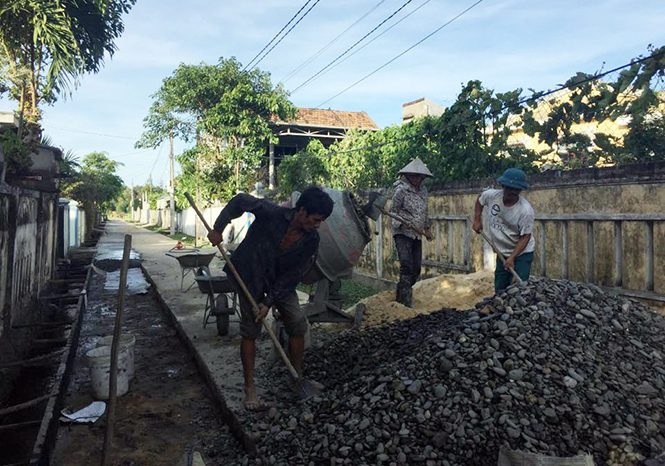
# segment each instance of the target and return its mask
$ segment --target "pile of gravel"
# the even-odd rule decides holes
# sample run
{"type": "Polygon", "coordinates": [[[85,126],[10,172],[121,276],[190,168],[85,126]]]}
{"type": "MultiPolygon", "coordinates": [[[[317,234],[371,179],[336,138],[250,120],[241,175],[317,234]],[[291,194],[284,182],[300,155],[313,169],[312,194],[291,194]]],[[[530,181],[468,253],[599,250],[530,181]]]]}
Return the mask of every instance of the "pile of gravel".
{"type": "Polygon", "coordinates": [[[665,366],[663,346],[665,339],[665,317],[653,313],[640,303],[609,295],[594,286],[537,278],[520,287],[514,286],[465,312],[446,310],[358,333],[346,332],[307,354],[308,375],[328,386],[324,394],[300,405],[285,398],[283,385],[273,380],[273,394],[279,398],[277,407],[249,417],[248,426],[259,439],[259,448],[268,464],[352,464],[495,465],[501,446],[555,456],[593,455],[595,464],[636,464],[665,452],[665,366]]]}

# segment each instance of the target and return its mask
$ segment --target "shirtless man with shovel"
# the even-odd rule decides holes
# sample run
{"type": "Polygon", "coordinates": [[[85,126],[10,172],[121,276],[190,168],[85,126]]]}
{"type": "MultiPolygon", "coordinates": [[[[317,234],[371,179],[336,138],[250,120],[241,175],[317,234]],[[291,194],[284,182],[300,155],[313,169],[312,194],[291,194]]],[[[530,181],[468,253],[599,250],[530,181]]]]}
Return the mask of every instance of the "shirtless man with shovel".
{"type": "MultiPolygon", "coordinates": [[[[255,218],[245,238],[234,252],[231,259],[240,277],[258,305],[259,315],[254,314],[252,306],[243,293],[239,292],[241,313],[240,332],[242,337],[241,348],[241,358],[244,372],[245,390],[245,407],[253,411],[263,406],[254,386],[255,339],[261,335],[261,322],[273,305],[278,309],[289,337],[289,351],[294,368],[301,377],[307,321],[299,306],[296,287],[316,258],[319,242],[318,227],[333,211],[333,200],[318,187],[311,186],[303,191],[294,209],[281,207],[265,199],[258,199],[246,194],[237,194],[220,213],[208,238],[213,245],[222,243],[222,233],[231,220],[240,216],[245,212],[253,213],[255,218]]],[[[237,284],[227,265],[225,272],[238,288],[237,284]]],[[[313,381],[307,381],[315,386],[323,387],[313,381]]]]}

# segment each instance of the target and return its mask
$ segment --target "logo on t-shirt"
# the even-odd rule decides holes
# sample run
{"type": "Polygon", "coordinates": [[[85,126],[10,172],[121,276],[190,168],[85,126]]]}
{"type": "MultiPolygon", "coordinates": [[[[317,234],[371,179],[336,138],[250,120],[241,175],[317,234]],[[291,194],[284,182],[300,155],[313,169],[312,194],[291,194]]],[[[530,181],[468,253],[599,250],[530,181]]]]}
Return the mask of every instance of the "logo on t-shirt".
{"type": "Polygon", "coordinates": [[[490,222],[491,228],[502,231],[505,229],[505,225],[504,225],[502,220],[499,216],[501,209],[498,204],[493,204],[490,210],[492,217],[490,222]]]}

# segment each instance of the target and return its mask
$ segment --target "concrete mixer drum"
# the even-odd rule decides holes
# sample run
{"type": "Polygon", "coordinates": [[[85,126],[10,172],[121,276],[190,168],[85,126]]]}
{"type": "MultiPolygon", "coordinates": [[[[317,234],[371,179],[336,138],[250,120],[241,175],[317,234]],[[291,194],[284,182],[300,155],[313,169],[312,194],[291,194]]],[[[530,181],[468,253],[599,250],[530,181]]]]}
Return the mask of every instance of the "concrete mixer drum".
{"type": "MultiPolygon", "coordinates": [[[[328,188],[322,188],[334,201],[333,213],[319,227],[320,242],[317,259],[314,265],[301,281],[306,284],[318,283],[314,298],[303,308],[310,322],[345,322],[352,321],[353,317],[347,315],[339,307],[339,301],[330,299],[330,286],[341,278],[351,276],[352,270],[357,264],[361,257],[364,249],[371,239],[371,232],[367,218],[362,213],[361,207],[351,193],[328,188]]],[[[291,199],[291,205],[295,205],[300,193],[293,193],[291,199]]]]}

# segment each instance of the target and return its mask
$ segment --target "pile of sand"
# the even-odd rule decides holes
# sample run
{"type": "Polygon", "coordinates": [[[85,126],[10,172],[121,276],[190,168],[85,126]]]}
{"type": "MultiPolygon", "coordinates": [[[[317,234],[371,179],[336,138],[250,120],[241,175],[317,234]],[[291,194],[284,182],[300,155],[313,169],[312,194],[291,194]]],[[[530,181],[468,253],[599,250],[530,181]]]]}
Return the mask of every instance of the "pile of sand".
{"type": "MultiPolygon", "coordinates": [[[[445,308],[450,308],[462,310],[470,309],[485,298],[494,294],[494,288],[493,271],[483,271],[465,275],[459,274],[441,275],[433,278],[420,281],[413,288],[413,309],[395,302],[395,290],[382,292],[361,301],[357,304],[364,304],[366,308],[362,322],[362,326],[373,326],[398,320],[405,320],[421,314],[427,314],[445,308]]],[[[355,306],[348,311],[351,316],[355,314],[355,306]]]]}

